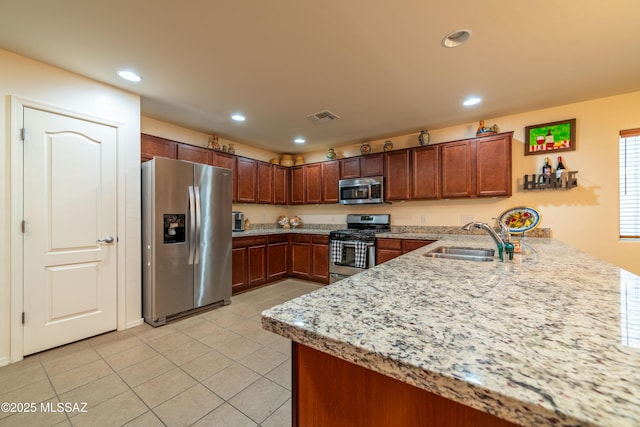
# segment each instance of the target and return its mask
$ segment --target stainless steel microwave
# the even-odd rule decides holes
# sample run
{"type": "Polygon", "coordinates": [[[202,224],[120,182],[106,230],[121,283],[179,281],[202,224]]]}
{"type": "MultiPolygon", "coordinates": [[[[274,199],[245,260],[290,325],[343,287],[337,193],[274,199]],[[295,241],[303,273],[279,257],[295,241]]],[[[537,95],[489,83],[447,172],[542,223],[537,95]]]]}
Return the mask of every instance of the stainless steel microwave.
{"type": "Polygon", "coordinates": [[[384,195],[383,176],[376,176],[374,177],[368,177],[352,179],[344,179],[339,181],[339,202],[342,204],[369,204],[384,203],[384,195]]]}

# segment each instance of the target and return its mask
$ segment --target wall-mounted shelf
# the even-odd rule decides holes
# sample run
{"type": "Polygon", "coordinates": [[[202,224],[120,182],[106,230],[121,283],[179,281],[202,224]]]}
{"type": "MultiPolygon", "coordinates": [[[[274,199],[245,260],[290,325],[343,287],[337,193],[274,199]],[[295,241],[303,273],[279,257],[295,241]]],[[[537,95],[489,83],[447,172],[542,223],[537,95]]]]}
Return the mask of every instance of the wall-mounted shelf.
{"type": "Polygon", "coordinates": [[[568,189],[577,187],[577,180],[576,175],[579,171],[567,171],[558,176],[554,173],[550,175],[536,174],[524,175],[524,190],[533,190],[556,189],[568,189]]]}

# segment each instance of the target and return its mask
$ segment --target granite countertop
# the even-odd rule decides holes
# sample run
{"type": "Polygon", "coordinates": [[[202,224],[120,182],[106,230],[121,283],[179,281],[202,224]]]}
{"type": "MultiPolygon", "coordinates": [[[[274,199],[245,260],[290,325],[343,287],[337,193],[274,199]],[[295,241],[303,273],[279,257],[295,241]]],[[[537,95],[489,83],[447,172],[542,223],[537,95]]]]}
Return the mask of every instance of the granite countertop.
{"type": "Polygon", "coordinates": [[[512,262],[479,262],[428,258],[421,255],[437,246],[450,245],[493,248],[494,244],[488,236],[421,235],[422,238],[438,241],[361,273],[262,312],[262,327],[300,343],[424,389],[444,397],[525,426],[625,426],[640,425],[640,299],[638,295],[640,277],[549,238],[527,238],[512,262]]]}

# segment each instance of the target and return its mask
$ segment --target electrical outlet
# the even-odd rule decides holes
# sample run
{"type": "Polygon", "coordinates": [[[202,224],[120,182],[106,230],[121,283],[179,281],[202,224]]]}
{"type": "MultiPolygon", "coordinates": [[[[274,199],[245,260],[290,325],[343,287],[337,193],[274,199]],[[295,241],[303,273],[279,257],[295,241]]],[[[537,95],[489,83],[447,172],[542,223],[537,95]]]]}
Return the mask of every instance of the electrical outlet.
{"type": "Polygon", "coordinates": [[[463,224],[463,225],[474,221],[474,216],[472,215],[461,215],[461,224],[463,224]]]}
{"type": "Polygon", "coordinates": [[[421,215],[420,218],[420,223],[422,224],[426,224],[426,215],[421,215]]]}

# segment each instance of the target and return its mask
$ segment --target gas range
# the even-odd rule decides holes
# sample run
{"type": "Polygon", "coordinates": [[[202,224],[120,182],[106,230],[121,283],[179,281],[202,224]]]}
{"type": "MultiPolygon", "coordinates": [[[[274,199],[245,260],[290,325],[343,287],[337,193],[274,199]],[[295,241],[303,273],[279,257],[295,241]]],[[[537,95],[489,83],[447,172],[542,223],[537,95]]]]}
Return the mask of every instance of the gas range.
{"type": "Polygon", "coordinates": [[[330,231],[330,240],[344,240],[357,241],[374,242],[376,233],[390,231],[390,214],[349,214],[347,217],[347,229],[330,231]]]}

